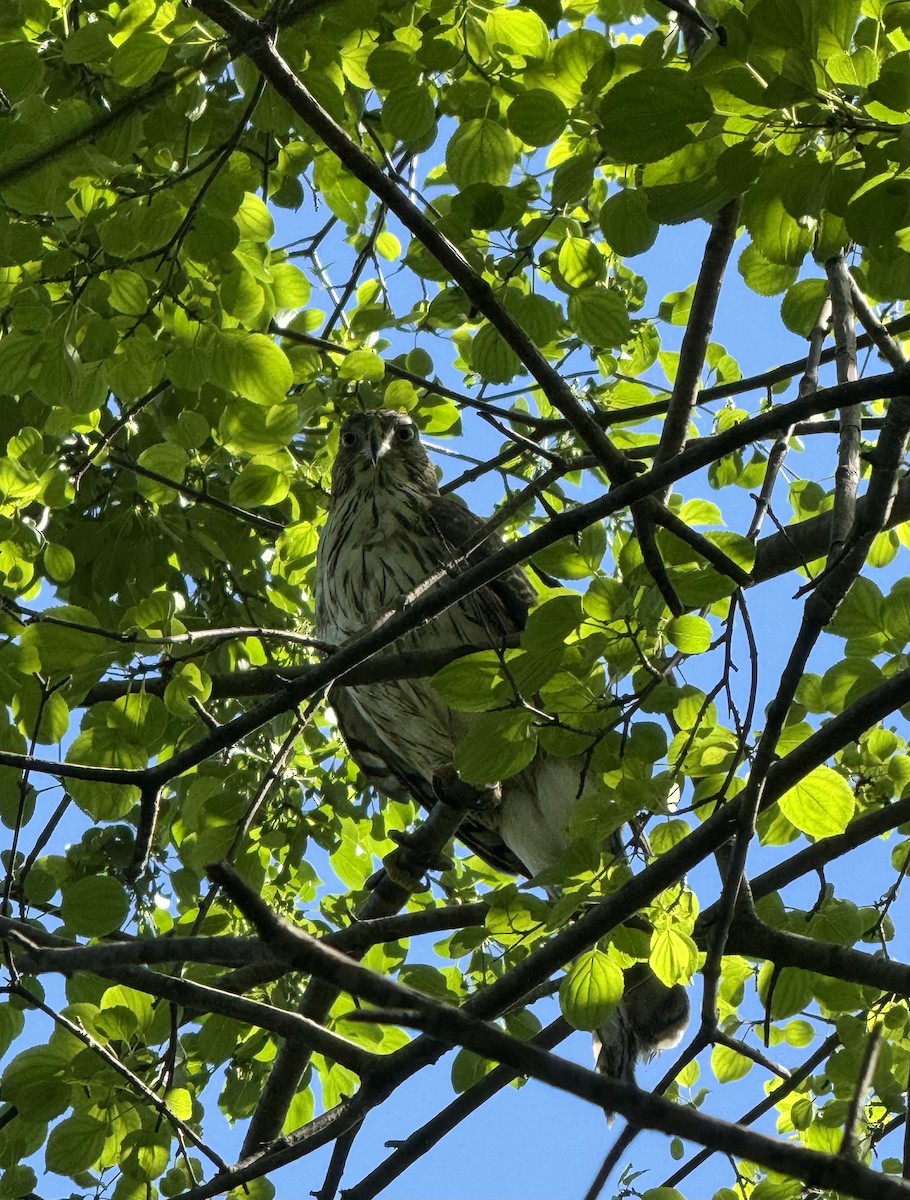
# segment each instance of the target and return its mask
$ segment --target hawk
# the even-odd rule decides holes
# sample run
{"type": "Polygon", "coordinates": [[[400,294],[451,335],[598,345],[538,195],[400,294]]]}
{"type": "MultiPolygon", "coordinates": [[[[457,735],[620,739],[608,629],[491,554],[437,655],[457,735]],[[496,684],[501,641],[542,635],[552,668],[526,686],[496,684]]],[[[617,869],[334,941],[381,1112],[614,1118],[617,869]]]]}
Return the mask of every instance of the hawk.
{"type": "MultiPolygon", "coordinates": [[[[475,562],[499,549],[499,540],[483,533],[484,522],[459,502],[439,493],[436,474],[412,417],[404,413],[382,410],[355,414],[344,421],[332,476],[330,509],[318,546],[316,577],[316,622],[318,638],[337,645],[372,623],[436,571],[459,556],[475,562]]],[[[452,778],[455,749],[476,717],[450,709],[427,677],[332,688],[330,699],[348,749],[366,778],[382,793],[396,799],[411,797],[431,808],[444,781],[452,778]]],[[[585,772],[583,760],[551,757],[540,749],[528,767],[490,790],[477,790],[477,805],[466,816],[457,835],[477,856],[503,872],[532,876],[552,865],[564,849],[570,817],[584,789],[585,772]]],[[[595,1038],[598,1069],[611,1076],[633,1080],[636,1060],[678,1043],[688,1021],[688,1001],[684,987],[667,988],[641,963],[628,972],[622,1004],[595,1038]]],[[[402,650],[485,645],[501,650],[506,636],[522,629],[536,594],[522,570],[513,568],[396,642],[402,650]]]]}

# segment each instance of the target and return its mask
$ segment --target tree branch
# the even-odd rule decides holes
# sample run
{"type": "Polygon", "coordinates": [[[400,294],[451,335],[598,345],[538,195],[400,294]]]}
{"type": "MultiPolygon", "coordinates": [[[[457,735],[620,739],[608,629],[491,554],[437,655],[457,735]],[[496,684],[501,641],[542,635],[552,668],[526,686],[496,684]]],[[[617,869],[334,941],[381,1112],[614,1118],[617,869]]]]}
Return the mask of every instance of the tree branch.
{"type": "Polygon", "coordinates": [[[711,335],[725,270],[736,236],[741,203],[736,199],[727,203],[717,215],[712,224],[694,293],[690,315],[682,341],[677,372],[655,458],[655,466],[674,458],[685,446],[690,422],[696,406],[701,376],[711,335]]]}

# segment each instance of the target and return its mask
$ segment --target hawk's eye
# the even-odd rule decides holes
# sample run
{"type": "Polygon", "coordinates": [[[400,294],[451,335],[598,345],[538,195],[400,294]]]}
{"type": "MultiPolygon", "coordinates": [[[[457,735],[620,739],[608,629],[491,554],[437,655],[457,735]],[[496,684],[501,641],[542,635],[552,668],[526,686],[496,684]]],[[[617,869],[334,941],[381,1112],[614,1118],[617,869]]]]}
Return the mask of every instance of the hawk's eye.
{"type": "Polygon", "coordinates": [[[416,430],[412,424],[404,424],[398,427],[396,434],[399,441],[407,443],[413,440],[416,436],[416,430]]]}
{"type": "Polygon", "coordinates": [[[351,448],[355,446],[357,442],[357,436],[352,430],[342,432],[340,440],[342,445],[347,448],[351,448]]]}

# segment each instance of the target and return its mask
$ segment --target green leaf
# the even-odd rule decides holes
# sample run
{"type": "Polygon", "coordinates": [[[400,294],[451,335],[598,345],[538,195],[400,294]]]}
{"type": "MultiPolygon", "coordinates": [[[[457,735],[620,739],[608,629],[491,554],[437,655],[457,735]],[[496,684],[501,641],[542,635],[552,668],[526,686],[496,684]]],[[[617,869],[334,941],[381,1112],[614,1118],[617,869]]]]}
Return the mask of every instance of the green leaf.
{"type": "Polygon", "coordinates": [[[787,1023],[785,1031],[785,1039],[789,1045],[799,1048],[803,1048],[811,1044],[815,1039],[815,1031],[811,1023],[803,1019],[795,1019],[787,1023]]]}
{"type": "Polygon", "coordinates": [[[267,1177],[261,1176],[230,1190],[227,1194],[227,1200],[274,1200],[276,1193],[275,1185],[267,1177]]]}
{"type": "Polygon", "coordinates": [[[169,48],[168,44],[160,35],[149,30],[140,30],[135,33],[115,52],[112,62],[112,74],[115,81],[125,87],[139,87],[153,79],[165,62],[169,48]]]}
{"type": "Polygon", "coordinates": [[[556,337],[563,319],[560,306],[552,300],[537,293],[519,298],[510,308],[514,315],[525,331],[539,347],[547,346],[556,337]]]}
{"type": "Polygon", "coordinates": [[[6,1170],[0,1178],[0,1200],[18,1200],[18,1198],[33,1195],[37,1186],[37,1178],[33,1169],[27,1166],[19,1165],[6,1170]]]}
{"type": "Polygon", "coordinates": [[[144,279],[135,272],[126,270],[114,270],[109,277],[109,296],[112,306],[120,312],[129,315],[142,315],[146,312],[149,301],[148,290],[144,279]]]}
{"type": "Polygon", "coordinates": [[[659,305],[659,316],[661,320],[667,321],[674,325],[686,325],[688,322],[694,297],[695,285],[693,284],[683,291],[672,292],[667,294],[659,305]]]}
{"type": "Polygon", "coordinates": [[[565,130],[569,115],[563,102],[551,92],[541,88],[534,88],[520,94],[514,99],[508,110],[507,118],[510,131],[525,144],[537,147],[548,145],[557,139],[565,130]]]}
{"type": "Polygon", "coordinates": [[[338,370],[339,378],[349,380],[365,380],[376,381],[382,379],[385,373],[385,366],[380,356],[371,350],[355,350],[344,358],[338,370]]]}
{"type": "Polygon", "coordinates": [[[43,670],[50,675],[68,674],[76,669],[98,663],[99,674],[106,657],[111,652],[111,643],[101,637],[86,631],[79,626],[98,627],[98,621],[94,614],[82,608],[70,605],[49,609],[47,615],[54,618],[54,622],[35,622],[22,633],[21,644],[36,651],[43,670]]]}
{"type": "MultiPolygon", "coordinates": [[[[137,460],[137,466],[178,483],[183,483],[188,463],[186,451],[179,446],[166,441],[142,451],[137,460]]],[[[165,504],[176,500],[177,496],[175,490],[156,480],[140,475],[137,481],[137,487],[146,498],[156,503],[165,504]]]]}
{"type": "Polygon", "coordinates": [[[739,258],[737,265],[740,274],[747,285],[752,291],[761,296],[773,296],[785,291],[794,284],[799,270],[796,267],[770,262],[761,252],[755,243],[750,243],[743,251],[739,258]]]}
{"type": "Polygon", "coordinates": [[[601,285],[594,285],[575,292],[569,297],[567,310],[569,322],[574,332],[590,346],[611,348],[621,346],[631,334],[631,325],[625,303],[617,292],[601,285]]]}
{"type": "Polygon", "coordinates": [[[246,192],[233,218],[241,238],[247,241],[268,244],[275,232],[274,220],[267,206],[259,196],[252,192],[246,192]]]}
{"type": "Polygon", "coordinates": [[[560,1007],[564,1017],[575,1029],[594,1030],[604,1023],[622,999],[624,983],[622,970],[603,951],[592,949],[579,957],[570,967],[559,988],[560,1007]]]}
{"type": "Polygon", "coordinates": [[[723,524],[723,519],[721,511],[717,505],[712,502],[702,499],[693,499],[684,503],[678,513],[679,518],[689,526],[702,526],[723,524]]]}
{"type": "Polygon", "coordinates": [[[760,968],[758,982],[758,994],[762,1004],[769,1008],[773,1020],[792,1016],[804,1010],[812,1000],[814,976],[808,972],[795,968],[785,968],[777,973],[773,963],[767,962],[760,968]]]}
{"type": "Polygon", "coordinates": [[[536,896],[518,892],[513,884],[510,888],[493,893],[485,922],[485,928],[488,935],[503,946],[507,947],[519,944],[529,945],[545,933],[547,926],[547,904],[536,896]]]}
{"type": "Polygon", "coordinates": [[[813,245],[813,223],[795,218],[788,212],[784,202],[783,190],[787,182],[784,166],[777,162],[764,170],[762,175],[749,191],[743,202],[742,217],[760,254],[772,264],[794,268],[798,268],[813,245]]]}
{"type": "Polygon", "coordinates": [[[329,859],[333,870],[346,887],[356,889],[362,888],[372,873],[374,868],[372,857],[355,837],[347,836],[329,859]]]}
{"type": "Polygon", "coordinates": [[[839,711],[884,681],[883,673],[877,664],[864,657],[849,655],[826,670],[823,680],[823,688],[829,710],[835,712],[839,711]]]}
{"type": "Polygon", "coordinates": [[[747,1075],[754,1065],[752,1060],[725,1045],[716,1045],[713,1049],[711,1055],[711,1063],[712,1071],[720,1084],[730,1083],[743,1078],[747,1075]]]}
{"type": "Polygon", "coordinates": [[[695,138],[688,126],[709,120],[714,110],[708,92],[685,73],[672,68],[645,68],[620,80],[607,93],[600,107],[603,145],[607,153],[618,162],[648,163],[660,160],[695,138]]]}
{"type": "Polygon", "coordinates": [[[106,1127],[102,1122],[88,1114],[77,1112],[62,1121],[51,1131],[46,1144],[45,1165],[48,1171],[73,1178],[92,1167],[102,1154],[106,1138],[106,1127]]]}
{"type": "Polygon", "coordinates": [[[13,1008],[9,1003],[0,1004],[0,1056],[4,1056],[12,1043],[18,1038],[24,1027],[24,1017],[21,1009],[13,1008]]]}
{"type": "Polygon", "coordinates": [[[187,1088],[178,1087],[167,1090],[164,1099],[169,1111],[181,1121],[191,1121],[193,1114],[193,1105],[191,1092],[187,1088]]]}
{"type": "Polygon", "coordinates": [[[624,256],[634,256],[647,250],[654,244],[659,227],[649,214],[647,195],[641,190],[625,188],[611,195],[601,207],[599,218],[600,227],[611,248],[617,253],[624,256]]]}
{"type": "Polygon", "coordinates": [[[459,744],[454,755],[454,765],[460,776],[467,783],[479,786],[495,783],[512,777],[532,761],[536,751],[536,731],[532,726],[532,715],[522,709],[488,713],[481,717],[459,744]]]}
{"type": "Polygon", "coordinates": [[[495,1063],[478,1055],[472,1051],[460,1049],[453,1060],[451,1071],[451,1081],[453,1089],[457,1095],[465,1092],[483,1079],[495,1067],[495,1063]]]}
{"type": "Polygon", "coordinates": [[[192,717],[198,714],[191,701],[206,702],[211,694],[211,680],[207,674],[203,673],[196,663],[184,662],[177,668],[165,687],[164,702],[169,711],[180,717],[192,717]]]}
{"type": "Polygon", "coordinates": [[[574,289],[589,287],[602,281],[606,274],[606,262],[596,245],[587,238],[579,237],[569,237],[564,240],[560,246],[557,260],[559,272],[569,288],[574,289]]]}
{"type": "Polygon", "coordinates": [[[75,570],[75,559],[72,553],[67,547],[48,542],[44,549],[43,558],[45,570],[49,579],[56,583],[65,583],[71,579],[75,570]]]}
{"type": "Polygon", "coordinates": [[[119,1036],[128,1038],[137,1032],[146,1034],[153,1021],[155,1010],[151,997],[123,985],[115,985],[106,989],[101,999],[101,1012],[98,1020],[105,1023],[104,1028],[108,1031],[107,1020],[111,1012],[119,1013],[119,1024],[122,1032],[119,1036]]]}
{"type": "Polygon", "coordinates": [[[67,1061],[57,1046],[33,1046],[21,1052],[7,1065],[2,1078],[3,1099],[18,1109],[20,1113],[27,1113],[31,1121],[44,1121],[53,1119],[69,1107],[72,1086],[63,1079],[67,1061]]]}
{"type": "Polygon", "coordinates": [[[518,356],[494,326],[485,321],[471,343],[471,362],[473,367],[484,380],[495,383],[506,383],[511,381],[519,370],[521,365],[518,356]]]}
{"type": "Polygon", "coordinates": [[[508,700],[511,691],[503,677],[502,664],[499,656],[491,651],[472,655],[456,660],[440,669],[433,677],[433,683],[443,700],[456,710],[468,712],[481,712],[497,707],[508,700]]]}
{"type": "Polygon", "coordinates": [[[575,594],[562,594],[547,600],[530,613],[521,636],[522,646],[529,651],[539,653],[555,650],[563,645],[569,634],[580,625],[582,617],[581,599],[575,594]]]}
{"type": "Polygon", "coordinates": [[[656,931],[651,936],[649,959],[649,965],[659,980],[667,987],[671,987],[679,983],[686,984],[690,981],[698,963],[698,950],[692,938],[676,929],[670,928],[656,931]]]}
{"type": "Polygon", "coordinates": [[[467,121],[460,125],[451,138],[446,151],[446,165],[452,178],[459,187],[482,182],[499,185],[508,183],[517,158],[516,145],[511,135],[498,123],[488,118],[478,118],[467,121]]]}
{"type": "Polygon", "coordinates": [[[597,164],[596,158],[591,155],[580,155],[561,162],[553,175],[551,194],[553,205],[559,207],[583,201],[590,193],[594,180],[594,169],[597,164]]]}
{"type": "Polygon", "coordinates": [[[61,912],[64,920],[73,933],[88,937],[99,937],[120,929],[128,916],[131,906],[129,897],[121,882],[110,876],[89,876],[64,885],[61,912]]]}
{"type": "Polygon", "coordinates": [[[628,615],[632,610],[632,597],[623,583],[617,579],[606,577],[598,577],[593,580],[584,597],[584,607],[586,614],[595,620],[609,622],[628,615]]]}
{"type": "Polygon", "coordinates": [[[876,535],[870,548],[867,559],[870,567],[880,569],[889,565],[898,554],[900,542],[898,533],[894,530],[885,530],[876,535]]]}
{"type": "Polygon", "coordinates": [[[804,337],[808,337],[817,321],[827,298],[828,289],[825,281],[820,279],[808,279],[799,281],[789,288],[781,306],[781,317],[786,327],[792,332],[804,337]]]}
{"type": "Polygon", "coordinates": [[[156,1130],[137,1129],[128,1134],[123,1143],[125,1173],[146,1180],[152,1180],[164,1174],[170,1161],[170,1134],[166,1127],[156,1130]]]}
{"type": "Polygon", "coordinates": [[[374,85],[379,88],[388,89],[407,86],[417,82],[420,74],[420,66],[406,45],[398,43],[388,43],[378,47],[370,53],[366,63],[366,69],[374,85]]]}
{"type": "Polygon", "coordinates": [[[846,780],[829,767],[817,767],[779,799],[780,808],[791,823],[802,832],[816,838],[828,837],[844,832],[853,816],[855,803],[852,791],[846,780]]]}
{"type": "Polygon", "coordinates": [[[852,584],[846,596],[839,606],[828,628],[838,636],[844,638],[859,637],[884,629],[885,613],[885,602],[880,590],[873,581],[864,577],[859,577],[852,584]]]}
{"type": "Polygon", "coordinates": [[[22,687],[14,697],[12,707],[14,717],[22,732],[35,737],[36,742],[47,745],[59,743],[68,731],[70,719],[69,707],[64,696],[58,692],[54,692],[49,695],[43,695],[36,682],[29,679],[28,685],[22,687]]]}
{"type": "Polygon", "coordinates": [[[704,618],[694,615],[685,615],[669,621],[665,629],[666,638],[684,654],[702,654],[710,648],[713,638],[713,633],[710,623],[704,618]]]}
{"type": "Polygon", "coordinates": [[[491,48],[508,57],[519,55],[526,59],[546,58],[549,47],[549,33],[542,19],[531,8],[517,7],[497,7],[487,15],[486,26],[487,39],[491,48]]]}
{"type": "Polygon", "coordinates": [[[285,473],[274,462],[253,460],[231,482],[229,493],[231,503],[247,509],[278,504],[285,499],[289,490],[290,481],[285,473]]]}
{"type": "Polygon", "coordinates": [[[221,332],[216,340],[213,357],[213,366],[216,383],[257,404],[267,405],[281,403],[294,381],[290,363],[283,350],[266,335],[239,331],[221,332]]]}
{"type": "Polygon", "coordinates": [[[407,144],[421,142],[434,130],[436,123],[436,108],[432,97],[426,87],[416,84],[396,87],[389,93],[382,106],[382,125],[393,136],[407,144]]]}

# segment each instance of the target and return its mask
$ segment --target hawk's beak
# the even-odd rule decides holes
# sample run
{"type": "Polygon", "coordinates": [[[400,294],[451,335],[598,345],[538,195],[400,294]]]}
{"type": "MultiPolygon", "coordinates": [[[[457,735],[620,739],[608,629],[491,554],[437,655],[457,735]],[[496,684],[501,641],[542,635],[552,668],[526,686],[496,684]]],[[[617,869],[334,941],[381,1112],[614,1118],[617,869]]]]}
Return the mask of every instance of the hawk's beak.
{"type": "Polygon", "coordinates": [[[368,434],[367,452],[372,465],[376,467],[383,450],[383,439],[378,431],[374,430],[368,434]]]}

